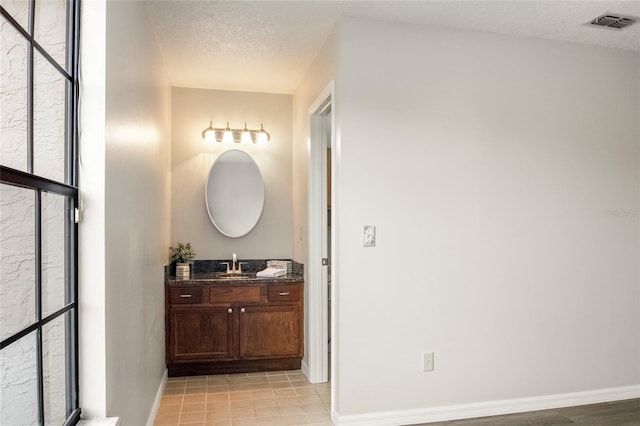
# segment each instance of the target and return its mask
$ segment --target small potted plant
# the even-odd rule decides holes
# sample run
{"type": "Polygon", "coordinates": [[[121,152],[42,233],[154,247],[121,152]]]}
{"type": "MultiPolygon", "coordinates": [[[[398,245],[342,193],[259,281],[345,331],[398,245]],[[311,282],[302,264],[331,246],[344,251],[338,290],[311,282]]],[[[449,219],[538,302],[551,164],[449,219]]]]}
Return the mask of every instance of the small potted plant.
{"type": "Polygon", "coordinates": [[[180,278],[184,278],[188,279],[190,275],[190,264],[195,257],[196,253],[192,250],[190,242],[185,244],[178,242],[176,247],[169,247],[170,257],[170,262],[176,262],[176,277],[180,278]]]}

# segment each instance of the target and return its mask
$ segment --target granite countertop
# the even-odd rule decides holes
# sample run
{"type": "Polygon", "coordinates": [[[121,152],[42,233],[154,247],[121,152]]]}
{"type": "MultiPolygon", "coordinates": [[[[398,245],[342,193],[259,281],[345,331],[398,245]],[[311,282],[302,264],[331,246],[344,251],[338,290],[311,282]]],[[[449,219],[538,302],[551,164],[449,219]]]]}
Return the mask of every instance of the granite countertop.
{"type": "Polygon", "coordinates": [[[304,282],[304,266],[296,262],[292,262],[292,273],[278,278],[257,278],[256,273],[266,268],[267,262],[265,259],[246,259],[238,260],[238,264],[242,263],[243,274],[228,274],[224,271],[228,268],[227,263],[231,264],[231,259],[227,260],[194,260],[191,269],[190,279],[177,278],[175,274],[175,264],[165,265],[165,281],[169,286],[178,285],[219,285],[242,284],[270,284],[295,283],[304,282]]]}
{"type": "Polygon", "coordinates": [[[201,284],[214,285],[243,284],[273,284],[294,283],[303,282],[304,278],[302,274],[295,273],[276,278],[260,278],[256,277],[255,273],[231,274],[216,272],[197,272],[191,274],[189,279],[178,278],[174,275],[167,275],[166,280],[169,285],[203,285],[201,284]]]}

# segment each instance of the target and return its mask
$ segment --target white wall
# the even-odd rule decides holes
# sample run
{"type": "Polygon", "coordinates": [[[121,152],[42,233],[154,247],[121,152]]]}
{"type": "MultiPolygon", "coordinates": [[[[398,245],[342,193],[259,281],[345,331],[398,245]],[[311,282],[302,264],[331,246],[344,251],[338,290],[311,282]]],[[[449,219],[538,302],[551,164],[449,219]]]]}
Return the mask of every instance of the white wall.
{"type": "MultiPolygon", "coordinates": [[[[293,258],[291,218],[292,193],[291,156],[292,120],[292,95],[181,88],[173,87],[172,91],[171,218],[171,243],[190,242],[197,254],[196,259],[229,259],[235,252],[242,259],[277,258],[293,258]],[[263,212],[255,228],[246,236],[238,238],[229,238],[220,233],[211,222],[205,204],[205,183],[211,167],[220,154],[230,149],[237,149],[247,152],[256,162],[261,172],[265,187],[265,200],[263,212]],[[249,129],[259,129],[262,122],[271,137],[269,145],[251,145],[247,147],[237,144],[230,148],[221,144],[204,144],[201,135],[212,119],[215,128],[225,128],[227,120],[232,128],[243,128],[245,121],[249,129]]],[[[237,184],[236,191],[242,191],[242,186],[237,184]]],[[[164,254],[168,262],[168,251],[164,254]]]]}
{"type": "Polygon", "coordinates": [[[141,425],[146,421],[164,372],[164,306],[163,271],[170,234],[170,148],[171,92],[153,30],[143,2],[107,2],[107,55],[106,204],[107,366],[107,412],[120,418],[123,425],[141,425]]]}
{"type": "Polygon", "coordinates": [[[102,3],[88,2],[84,7],[96,11],[96,20],[104,25],[95,27],[84,21],[85,28],[91,28],[93,44],[86,44],[83,53],[84,77],[93,80],[100,72],[90,67],[89,60],[101,62],[104,80],[94,79],[95,91],[83,91],[83,103],[94,103],[95,110],[84,108],[82,118],[83,180],[82,191],[85,204],[85,220],[79,229],[83,240],[92,244],[81,245],[81,302],[85,316],[93,315],[93,321],[83,322],[81,382],[82,406],[86,417],[119,416],[122,426],[146,424],[164,372],[164,306],[163,271],[170,234],[170,90],[152,28],[143,2],[114,2],[102,3]],[[97,392],[86,380],[97,375],[97,392]],[[86,312],[94,306],[97,312],[86,312]],[[98,133],[94,127],[105,129],[98,133]]]}
{"type": "Polygon", "coordinates": [[[399,418],[413,410],[614,388],[639,389],[640,381],[640,168],[640,60],[636,53],[586,46],[481,33],[349,19],[345,19],[341,29],[337,116],[340,123],[337,169],[341,194],[337,200],[339,261],[337,296],[338,411],[343,421],[357,420],[360,413],[386,413],[399,418]],[[377,248],[362,248],[362,225],[377,226],[377,248]],[[435,372],[421,373],[421,352],[435,352],[435,372]]]}
{"type": "Polygon", "coordinates": [[[348,20],[344,28],[341,62],[341,183],[341,249],[339,361],[340,414],[352,414],[515,398],[639,384],[638,273],[638,217],[608,218],[607,209],[638,209],[638,55],[602,49],[465,32],[348,20]],[[360,233],[364,223],[378,226],[378,248],[360,248],[360,233]],[[421,351],[436,351],[436,371],[427,375],[419,371],[421,351]],[[388,258],[396,262],[395,267],[379,268],[388,258]]]}
{"type": "MultiPolygon", "coordinates": [[[[335,28],[328,38],[323,47],[306,73],[302,81],[296,90],[293,100],[293,134],[292,155],[293,159],[292,168],[293,183],[292,187],[293,199],[292,211],[293,217],[293,235],[294,259],[306,265],[305,274],[308,270],[309,261],[308,256],[308,163],[310,136],[310,124],[309,109],[319,95],[337,75],[339,27],[335,28]]],[[[305,355],[303,363],[308,365],[310,331],[308,327],[309,317],[309,286],[305,284],[305,355]]]]}
{"type": "Polygon", "coordinates": [[[92,29],[82,33],[80,51],[80,79],[81,95],[80,99],[79,144],[80,159],[79,172],[80,206],[83,212],[83,219],[79,225],[78,245],[79,263],[79,292],[78,296],[79,326],[79,371],[80,404],[85,418],[106,417],[106,400],[105,281],[105,138],[106,10],[106,1],[83,2],[81,19],[83,27],[92,29]]]}
{"type": "Polygon", "coordinates": [[[308,254],[307,229],[307,219],[308,161],[310,137],[310,124],[309,109],[329,83],[336,78],[338,70],[338,56],[339,24],[329,36],[296,90],[294,97],[294,120],[293,124],[294,142],[292,146],[293,164],[293,190],[294,240],[295,260],[306,263],[308,254]]]}

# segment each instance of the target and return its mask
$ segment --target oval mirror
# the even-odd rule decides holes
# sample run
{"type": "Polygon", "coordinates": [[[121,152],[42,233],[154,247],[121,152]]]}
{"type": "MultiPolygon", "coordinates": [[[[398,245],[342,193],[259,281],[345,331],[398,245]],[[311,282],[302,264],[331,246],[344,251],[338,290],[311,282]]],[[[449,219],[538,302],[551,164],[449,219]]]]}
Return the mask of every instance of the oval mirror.
{"type": "Polygon", "coordinates": [[[260,170],[252,157],[243,151],[237,150],[229,150],[220,155],[212,166],[206,182],[205,195],[205,201],[210,218],[215,227],[226,236],[234,238],[246,235],[255,227],[262,213],[264,202],[264,186],[260,170]]]}

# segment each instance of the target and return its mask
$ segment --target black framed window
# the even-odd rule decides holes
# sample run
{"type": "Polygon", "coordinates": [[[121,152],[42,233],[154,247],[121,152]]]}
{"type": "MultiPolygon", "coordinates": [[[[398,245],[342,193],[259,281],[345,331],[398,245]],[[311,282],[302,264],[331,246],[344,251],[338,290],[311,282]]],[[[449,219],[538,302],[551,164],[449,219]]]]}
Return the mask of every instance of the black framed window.
{"type": "Polygon", "coordinates": [[[80,418],[78,395],[77,225],[74,218],[79,197],[77,183],[79,0],[0,0],[0,368],[0,425],[74,425],[80,418]]]}

